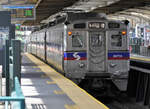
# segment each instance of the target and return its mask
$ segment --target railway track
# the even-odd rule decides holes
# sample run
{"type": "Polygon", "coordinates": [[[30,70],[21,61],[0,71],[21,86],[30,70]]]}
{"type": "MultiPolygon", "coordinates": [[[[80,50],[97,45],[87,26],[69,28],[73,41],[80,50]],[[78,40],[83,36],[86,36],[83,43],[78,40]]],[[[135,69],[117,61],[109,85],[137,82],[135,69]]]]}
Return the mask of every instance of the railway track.
{"type": "Polygon", "coordinates": [[[149,109],[149,107],[147,106],[143,106],[142,103],[137,103],[135,99],[131,98],[130,98],[124,94],[120,94],[119,96],[110,97],[108,98],[104,98],[105,99],[110,99],[110,101],[107,101],[107,100],[103,102],[103,99],[102,101],[103,98],[99,98],[97,99],[100,100],[102,102],[111,109],[149,109]]]}
{"type": "Polygon", "coordinates": [[[97,99],[103,103],[111,109],[150,109],[148,105],[144,106],[146,105],[143,105],[143,102],[136,102],[136,99],[134,98],[129,97],[127,94],[128,93],[122,92],[119,93],[106,96],[102,96],[100,95],[99,97],[98,90],[95,92],[94,90],[90,90],[90,91],[88,90],[90,94],[92,95],[97,99]]]}
{"type": "MultiPolygon", "coordinates": [[[[128,83],[128,88],[127,93],[121,93],[110,98],[111,100],[111,102],[106,102],[104,101],[104,104],[108,106],[111,109],[150,109],[150,62],[141,61],[137,60],[131,60],[130,63],[130,69],[128,83]]],[[[103,100],[100,98],[98,98],[99,100],[103,102],[103,100]]]]}
{"type": "Polygon", "coordinates": [[[110,95],[105,94],[105,96],[101,96],[101,94],[102,90],[99,90],[85,89],[86,90],[93,96],[97,99],[102,102],[111,109],[150,109],[150,63],[148,62],[133,60],[131,60],[130,65],[130,69],[128,83],[128,88],[127,92],[118,92],[114,94],[108,94],[110,95]]]}

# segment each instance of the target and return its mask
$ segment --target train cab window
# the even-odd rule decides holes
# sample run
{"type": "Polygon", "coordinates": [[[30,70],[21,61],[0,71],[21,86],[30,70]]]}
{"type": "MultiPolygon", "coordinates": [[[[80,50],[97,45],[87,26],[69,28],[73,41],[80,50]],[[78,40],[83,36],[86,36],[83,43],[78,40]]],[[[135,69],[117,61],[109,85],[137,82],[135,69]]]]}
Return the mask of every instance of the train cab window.
{"type": "Polygon", "coordinates": [[[121,35],[112,35],[111,38],[111,46],[116,47],[121,47],[122,45],[122,39],[121,35]]]}
{"type": "Polygon", "coordinates": [[[83,47],[83,40],[81,35],[72,35],[72,47],[83,47]]]}
{"type": "Polygon", "coordinates": [[[90,36],[90,43],[92,47],[98,47],[102,46],[102,36],[99,34],[93,34],[91,38],[90,36]]]}

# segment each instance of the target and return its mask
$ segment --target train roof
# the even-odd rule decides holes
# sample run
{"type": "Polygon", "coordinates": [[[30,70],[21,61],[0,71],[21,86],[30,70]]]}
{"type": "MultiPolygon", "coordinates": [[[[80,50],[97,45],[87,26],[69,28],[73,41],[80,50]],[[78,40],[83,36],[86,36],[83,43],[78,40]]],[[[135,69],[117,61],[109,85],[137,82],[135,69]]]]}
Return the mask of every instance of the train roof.
{"type": "Polygon", "coordinates": [[[68,13],[64,13],[61,15],[57,15],[55,18],[55,20],[51,21],[47,24],[42,25],[39,29],[38,29],[33,32],[38,31],[42,29],[57,25],[57,24],[64,23],[69,23],[69,24],[74,21],[79,20],[83,20],[88,19],[86,20],[91,19],[97,19],[106,20],[106,14],[100,13],[92,13],[94,12],[86,13],[80,13],[66,12],[68,13]]]}
{"type": "Polygon", "coordinates": [[[54,21],[50,22],[49,22],[48,26],[51,27],[49,26],[53,26],[57,24],[65,22],[72,23],[74,21],[79,20],[83,20],[88,19],[86,20],[91,19],[100,19],[105,20],[106,18],[106,14],[98,13],[92,13],[94,12],[90,13],[77,13],[70,12],[66,13],[61,16],[60,15],[56,16],[54,21]]]}
{"type": "Polygon", "coordinates": [[[67,13],[67,21],[72,21],[82,19],[106,19],[106,14],[100,13],[67,13]]]}

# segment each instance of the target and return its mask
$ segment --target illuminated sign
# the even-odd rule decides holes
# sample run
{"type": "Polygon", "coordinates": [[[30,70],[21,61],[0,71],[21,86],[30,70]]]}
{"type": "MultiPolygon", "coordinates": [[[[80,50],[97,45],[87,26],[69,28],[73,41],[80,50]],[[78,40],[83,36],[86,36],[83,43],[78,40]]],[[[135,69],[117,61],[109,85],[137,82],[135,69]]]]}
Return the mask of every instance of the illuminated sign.
{"type": "Polygon", "coordinates": [[[90,27],[88,28],[95,29],[101,29],[105,28],[105,23],[101,22],[89,22],[88,26],[90,27]]]}
{"type": "Polygon", "coordinates": [[[29,6],[23,5],[20,6],[16,5],[17,6],[11,5],[3,5],[2,8],[8,10],[12,11],[11,12],[11,19],[14,20],[35,20],[35,6],[33,5],[27,5],[29,6]]]}
{"type": "Polygon", "coordinates": [[[20,26],[16,26],[16,30],[20,30],[20,26]]]}
{"type": "Polygon", "coordinates": [[[33,31],[34,28],[31,26],[27,26],[15,25],[16,29],[16,31],[33,31]]]}

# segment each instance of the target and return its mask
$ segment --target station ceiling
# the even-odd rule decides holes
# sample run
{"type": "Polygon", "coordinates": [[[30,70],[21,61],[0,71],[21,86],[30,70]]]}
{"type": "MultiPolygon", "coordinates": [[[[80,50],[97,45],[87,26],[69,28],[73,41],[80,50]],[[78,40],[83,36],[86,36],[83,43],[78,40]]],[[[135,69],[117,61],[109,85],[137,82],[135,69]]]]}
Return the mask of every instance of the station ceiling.
{"type": "Polygon", "coordinates": [[[0,5],[19,5],[32,4],[36,4],[38,0],[0,0],[0,5]]]}
{"type": "Polygon", "coordinates": [[[103,12],[107,14],[108,16],[108,17],[116,19],[123,20],[125,19],[130,20],[131,24],[132,22],[132,26],[135,26],[138,22],[140,25],[140,23],[144,24],[145,23],[150,24],[150,0],[121,0],[117,2],[115,2],[115,3],[108,6],[96,8],[96,9],[92,11],[99,12],[103,12]]]}
{"type": "Polygon", "coordinates": [[[43,20],[54,14],[56,14],[56,13],[61,11],[66,7],[68,7],[72,5],[76,2],[78,1],[76,0],[39,0],[36,5],[37,5],[36,8],[36,20],[32,21],[26,21],[22,24],[27,25],[36,25],[38,24],[43,20]]]}
{"type": "Polygon", "coordinates": [[[106,13],[109,17],[117,19],[129,19],[133,21],[142,22],[150,22],[150,0],[0,0],[0,4],[17,4],[21,5],[28,4],[35,4],[36,6],[36,20],[30,21],[31,20],[26,21],[22,21],[23,25],[39,25],[42,21],[59,12],[66,11],[81,11],[90,12],[90,11],[102,13],[106,13]]]}

